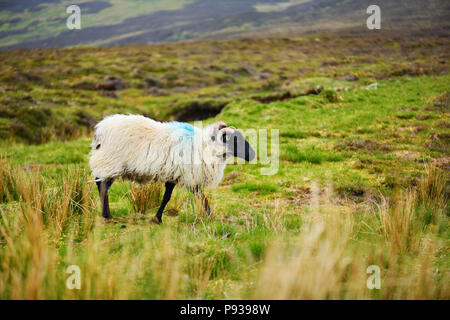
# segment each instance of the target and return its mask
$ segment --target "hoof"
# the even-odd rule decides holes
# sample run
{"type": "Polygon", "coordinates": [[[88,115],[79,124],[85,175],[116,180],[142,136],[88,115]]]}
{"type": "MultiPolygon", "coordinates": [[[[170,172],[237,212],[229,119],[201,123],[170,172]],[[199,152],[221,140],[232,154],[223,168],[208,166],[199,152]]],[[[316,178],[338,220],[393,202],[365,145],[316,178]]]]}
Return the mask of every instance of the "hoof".
{"type": "Polygon", "coordinates": [[[162,222],[162,220],[161,220],[156,217],[152,217],[150,221],[153,223],[157,224],[161,224],[162,222]]]}

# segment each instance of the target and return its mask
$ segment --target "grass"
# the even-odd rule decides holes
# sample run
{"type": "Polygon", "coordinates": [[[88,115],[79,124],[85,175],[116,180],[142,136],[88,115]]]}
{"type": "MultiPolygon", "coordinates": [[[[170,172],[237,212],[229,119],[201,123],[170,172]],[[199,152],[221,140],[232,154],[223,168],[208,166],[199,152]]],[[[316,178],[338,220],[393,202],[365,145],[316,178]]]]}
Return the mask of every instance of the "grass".
{"type": "Polygon", "coordinates": [[[267,183],[263,184],[264,183],[242,183],[244,184],[233,185],[232,188],[233,191],[236,192],[244,191],[257,192],[264,195],[278,191],[278,187],[267,183]]]}
{"type": "MultiPolygon", "coordinates": [[[[126,47],[128,58],[123,57],[125,48],[53,50],[54,57],[45,56],[49,51],[22,52],[23,56],[3,52],[1,63],[5,71],[0,77],[2,107],[0,129],[2,133],[0,167],[0,299],[349,299],[449,299],[449,238],[448,109],[449,75],[440,73],[415,75],[387,76],[387,72],[401,57],[396,47],[380,41],[378,48],[388,48],[383,59],[353,54],[347,50],[360,41],[357,36],[317,41],[307,38],[260,41],[247,44],[240,40],[223,42],[220,57],[204,49],[218,44],[214,42],[197,44],[199,51],[189,44],[153,46],[151,58],[161,62],[145,65],[146,73],[133,79],[131,75],[139,59],[147,56],[146,47],[126,47]],[[137,112],[168,121],[186,107],[203,108],[215,98],[226,103],[220,113],[207,119],[206,123],[220,120],[238,128],[279,129],[280,162],[275,176],[260,173],[270,163],[228,164],[222,183],[215,190],[205,190],[213,211],[209,217],[203,210],[202,200],[177,186],[159,225],[150,222],[161,200],[162,185],[139,186],[118,179],[110,190],[112,221],[104,221],[101,217],[98,195],[88,167],[91,133],[88,114],[96,121],[104,115],[119,112],[137,112]],[[73,89],[84,73],[96,81],[103,81],[107,70],[114,70],[130,87],[114,91],[119,98],[105,96],[101,90],[73,89]],[[262,80],[255,80],[243,69],[233,77],[234,82],[217,84],[217,77],[229,73],[223,67],[236,68],[242,51],[247,55],[249,63],[259,72],[269,68],[273,75],[271,85],[262,80]],[[323,86],[323,93],[303,95],[262,103],[252,98],[278,94],[284,90],[301,93],[318,86],[323,86]],[[308,56],[310,70],[298,75],[298,69],[307,67],[306,58],[288,59],[292,64],[279,63],[270,59],[296,54],[299,44],[317,54],[308,56]],[[150,74],[161,80],[167,96],[144,95],[143,80],[150,74]],[[81,290],[68,290],[66,267],[77,264],[81,269],[81,290]],[[378,265],[381,271],[381,290],[369,290],[366,285],[369,265],[378,265]],[[9,125],[20,121],[33,128],[31,141],[17,134],[9,125]],[[69,64],[66,78],[58,78],[64,53],[70,55],[81,69],[69,64]],[[172,78],[162,79],[165,69],[182,71],[183,85],[172,78]],[[71,123],[80,130],[71,135],[60,134],[63,127],[71,123]],[[16,66],[22,66],[29,76],[20,82],[16,66]],[[340,76],[358,73],[359,81],[344,81],[340,76]],[[31,105],[53,111],[25,112],[31,105]],[[55,63],[46,70],[43,59],[49,59],[55,63]],[[269,48],[273,41],[281,45],[273,52],[269,48]],[[367,85],[376,81],[378,89],[366,89],[367,85]],[[189,84],[192,92],[176,92],[189,84]],[[209,62],[215,67],[197,69],[209,62]],[[83,125],[76,122],[76,118],[85,120],[83,125]],[[43,79],[29,77],[36,73],[43,79]]],[[[410,54],[411,65],[428,65],[437,70],[441,59],[447,57],[448,42],[430,38],[430,48],[414,49],[415,40],[399,38],[396,43],[410,54]]],[[[277,153],[269,147],[268,154],[277,153]]]]}
{"type": "MultiPolygon", "coordinates": [[[[242,104],[242,100],[247,99],[251,102],[268,96],[281,105],[279,117],[289,115],[290,125],[282,128],[282,134],[303,136],[301,132],[309,135],[318,134],[321,112],[330,115],[334,112],[338,118],[327,126],[337,132],[342,131],[329,125],[351,129],[356,123],[363,128],[374,123],[374,118],[363,118],[364,114],[376,115],[370,111],[384,103],[391,106],[381,111],[399,114],[400,118],[405,114],[421,115],[419,111],[395,110],[391,108],[411,107],[422,98],[411,95],[408,99],[393,97],[387,88],[382,95],[377,90],[358,90],[382,79],[396,79],[400,77],[390,75],[393,69],[404,70],[402,79],[421,76],[435,76],[445,73],[448,42],[441,37],[428,37],[425,52],[418,38],[381,35],[374,40],[370,34],[355,36],[343,34],[335,36],[321,35],[311,37],[254,39],[250,42],[240,39],[227,41],[191,42],[180,44],[138,45],[97,49],[79,47],[57,50],[30,50],[17,54],[13,51],[0,53],[0,139],[38,144],[58,140],[67,141],[88,135],[94,124],[106,115],[114,113],[140,113],[159,120],[188,120],[212,117],[230,104],[236,103],[246,108],[247,123],[253,113],[265,109],[264,116],[276,110],[265,104],[257,103],[247,110],[248,103],[242,104]],[[317,116],[316,119],[302,121],[296,114],[297,109],[308,109],[301,116],[317,116]],[[314,91],[318,87],[323,87],[320,96],[311,95],[288,98],[314,91]],[[347,82],[346,75],[356,75],[360,80],[347,82]],[[111,76],[119,83],[111,87],[111,76]],[[217,47],[222,53],[210,50],[211,46],[217,47]],[[283,55],[277,55],[272,48],[277,48],[283,55]],[[376,40],[380,44],[372,48],[371,43],[376,40]],[[351,105],[341,113],[343,105],[351,105]],[[348,100],[339,101],[344,94],[348,100]],[[387,46],[395,40],[396,46],[387,46]],[[362,56],[359,48],[365,52],[362,56]],[[408,50],[408,59],[404,54],[408,50]],[[388,56],[388,60],[379,57],[388,56]]],[[[424,91],[446,93],[442,86],[433,88],[416,87],[417,92],[424,91]]],[[[400,89],[393,81],[388,88],[400,89]]]]}
{"type": "Polygon", "coordinates": [[[299,149],[299,148],[293,145],[287,145],[285,148],[285,154],[281,156],[283,159],[288,160],[294,162],[300,162],[305,161],[309,162],[313,164],[320,164],[325,161],[335,162],[344,160],[344,156],[340,154],[327,152],[326,150],[319,149],[314,146],[310,146],[306,148],[299,149]]]}
{"type": "MultiPolygon", "coordinates": [[[[58,7],[49,5],[41,7],[41,10],[27,10],[23,7],[24,12],[12,12],[4,10],[0,13],[0,17],[11,22],[0,28],[0,30],[7,31],[27,28],[33,21],[36,28],[29,28],[23,33],[19,35],[6,37],[2,39],[2,44],[5,45],[13,44],[18,42],[55,36],[67,30],[65,21],[69,16],[66,12],[66,8],[73,4],[71,1],[63,0],[58,7]],[[16,19],[10,19],[13,15],[16,19]]],[[[162,10],[172,10],[181,8],[191,1],[177,0],[153,0],[150,4],[140,1],[134,1],[114,0],[110,5],[96,14],[87,14],[82,2],[77,4],[81,7],[82,21],[82,28],[113,25],[122,22],[128,18],[131,18],[145,14],[150,14],[162,10]]],[[[92,43],[96,45],[101,43],[92,43]]]]}
{"type": "Polygon", "coordinates": [[[149,209],[157,207],[161,204],[162,199],[161,194],[161,185],[152,183],[148,185],[141,185],[132,184],[128,197],[131,204],[135,213],[145,214],[149,209]]]}
{"type": "Polygon", "coordinates": [[[445,258],[442,274],[436,274],[434,264],[443,257],[437,251],[443,240],[439,230],[446,219],[447,201],[444,194],[443,176],[439,170],[429,168],[416,191],[399,194],[392,204],[383,200],[380,205],[366,205],[359,208],[350,203],[343,205],[333,195],[314,190],[303,214],[300,233],[290,232],[286,227],[287,213],[279,203],[269,210],[264,209],[238,216],[216,215],[211,218],[193,217],[201,206],[193,203],[191,208],[179,208],[183,214],[194,219],[188,222],[167,217],[163,226],[150,225],[148,220],[140,222],[125,216],[127,228],[121,229],[119,225],[105,224],[99,216],[93,201],[95,189],[87,181],[84,171],[67,171],[60,182],[46,180],[46,186],[39,175],[16,172],[17,189],[20,195],[17,205],[13,205],[15,214],[7,214],[12,208],[1,207],[2,270],[0,277],[2,298],[48,299],[53,298],[77,299],[170,298],[247,298],[270,299],[409,298],[448,298],[448,276],[445,258]],[[365,268],[371,264],[378,264],[383,271],[381,292],[367,291],[365,268]],[[80,265],[83,274],[81,289],[72,291],[65,288],[65,269],[72,264],[80,265]],[[424,213],[431,215],[433,219],[424,219],[424,213]]]}

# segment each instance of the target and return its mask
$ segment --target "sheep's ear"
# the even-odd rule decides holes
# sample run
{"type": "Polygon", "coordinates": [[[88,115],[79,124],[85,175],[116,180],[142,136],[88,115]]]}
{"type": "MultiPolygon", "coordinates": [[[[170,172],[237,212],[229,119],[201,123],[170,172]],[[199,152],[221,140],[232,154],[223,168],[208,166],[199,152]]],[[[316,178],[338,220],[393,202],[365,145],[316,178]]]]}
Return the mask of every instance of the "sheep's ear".
{"type": "Polygon", "coordinates": [[[213,125],[213,129],[211,135],[211,140],[215,141],[216,140],[218,131],[222,130],[222,129],[227,127],[226,123],[222,122],[218,122],[213,125]]]}
{"type": "Polygon", "coordinates": [[[217,122],[219,123],[215,123],[213,127],[215,132],[216,132],[226,127],[227,127],[226,123],[222,122],[217,122]]]}

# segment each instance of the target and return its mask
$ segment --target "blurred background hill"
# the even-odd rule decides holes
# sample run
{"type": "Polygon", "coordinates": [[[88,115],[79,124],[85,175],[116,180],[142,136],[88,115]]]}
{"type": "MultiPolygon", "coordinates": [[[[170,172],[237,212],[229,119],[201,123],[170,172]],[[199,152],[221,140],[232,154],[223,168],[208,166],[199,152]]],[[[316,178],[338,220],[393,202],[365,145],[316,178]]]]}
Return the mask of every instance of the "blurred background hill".
{"type": "MultiPolygon", "coordinates": [[[[115,45],[139,43],[171,42],[192,39],[220,39],[224,38],[273,34],[291,35],[342,30],[346,29],[364,31],[367,17],[366,8],[374,1],[364,0],[228,0],[86,0],[81,1],[51,0],[38,1],[34,0],[0,0],[0,49],[35,48],[55,48],[79,45],[115,45]],[[76,3],[81,9],[81,30],[68,30],[66,26],[66,7],[76,3]]],[[[382,15],[382,30],[387,31],[408,31],[427,30],[434,33],[445,33],[449,30],[450,1],[420,0],[380,0],[375,3],[380,6],[382,15]]]]}
{"type": "Polygon", "coordinates": [[[250,0],[196,0],[0,1],[0,299],[400,299],[450,299],[450,230],[449,226],[450,170],[450,62],[449,1],[321,0],[300,1],[250,0]],[[162,187],[155,184],[140,186],[119,179],[110,190],[112,222],[103,221],[96,187],[88,165],[94,126],[105,116],[119,113],[143,115],[159,121],[204,121],[204,125],[219,121],[243,130],[254,128],[260,138],[253,144],[259,155],[268,154],[277,174],[264,175],[269,163],[228,164],[219,188],[207,192],[213,214],[206,216],[201,201],[182,188],[176,188],[160,226],[149,223],[162,198],[162,187]],[[66,7],[73,3],[81,6],[81,30],[66,29],[66,7]],[[81,290],[66,290],[67,266],[79,265],[82,271],[81,290]],[[366,29],[367,8],[371,3],[381,6],[381,30],[366,29]],[[368,266],[380,266],[381,290],[367,290],[368,266]]]}

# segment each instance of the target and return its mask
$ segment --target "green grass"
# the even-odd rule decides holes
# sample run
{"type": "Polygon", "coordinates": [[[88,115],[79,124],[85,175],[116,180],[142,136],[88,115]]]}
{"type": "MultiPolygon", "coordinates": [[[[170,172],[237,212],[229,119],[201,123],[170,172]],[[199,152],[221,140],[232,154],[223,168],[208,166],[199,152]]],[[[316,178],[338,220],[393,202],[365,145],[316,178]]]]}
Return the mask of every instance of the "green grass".
{"type": "Polygon", "coordinates": [[[303,139],[307,138],[307,134],[301,131],[295,130],[288,130],[290,131],[285,131],[280,133],[281,138],[282,137],[291,138],[299,139],[303,139]]]}
{"type": "MultiPolygon", "coordinates": [[[[11,16],[14,16],[16,20],[11,24],[2,25],[1,30],[5,31],[18,30],[28,27],[31,22],[35,26],[20,34],[11,36],[2,39],[1,44],[6,45],[14,44],[19,42],[56,36],[62,32],[67,31],[65,20],[69,16],[65,9],[74,2],[65,0],[57,5],[47,4],[44,9],[21,12],[12,13],[5,10],[0,13],[1,20],[10,20],[11,16]],[[59,17],[61,20],[54,21],[59,17]]],[[[181,8],[193,0],[161,0],[141,1],[113,0],[109,2],[113,5],[106,8],[96,14],[89,14],[84,11],[82,2],[77,4],[81,7],[82,21],[81,27],[86,28],[98,26],[105,26],[120,23],[129,18],[140,16],[144,14],[150,14],[162,10],[175,10],[181,8]]],[[[111,38],[91,44],[93,45],[104,44],[113,39],[111,38]]]]}
{"type": "Polygon", "coordinates": [[[232,186],[232,190],[235,192],[247,191],[254,192],[264,195],[278,191],[278,187],[277,186],[266,183],[265,184],[261,183],[251,183],[247,182],[242,184],[234,185],[232,186]]]}
{"type": "MultiPolygon", "coordinates": [[[[281,137],[302,139],[325,134],[322,127],[332,130],[334,135],[343,134],[357,126],[361,132],[379,130],[378,116],[386,123],[395,119],[386,117],[386,112],[400,120],[412,120],[423,115],[420,110],[408,111],[415,104],[424,102],[419,93],[429,89],[420,87],[407,98],[393,96],[389,90],[360,90],[378,79],[392,78],[388,86],[394,90],[398,88],[397,78],[389,74],[394,67],[405,71],[401,86],[408,82],[409,72],[415,76],[438,75],[444,72],[447,43],[439,38],[429,38],[429,47],[434,49],[424,54],[416,39],[407,37],[399,38],[397,47],[370,46],[370,35],[351,37],[344,34],[334,37],[319,35],[321,42],[316,42],[314,37],[293,38],[288,41],[278,38],[256,39],[250,43],[240,39],[228,41],[200,42],[146,46],[140,45],[97,49],[79,47],[70,49],[26,51],[20,55],[10,52],[0,52],[0,66],[2,70],[0,77],[0,139],[37,144],[57,140],[71,140],[89,133],[94,124],[106,115],[116,113],[140,113],[159,120],[174,120],[184,108],[193,117],[201,117],[187,108],[198,105],[215,112],[224,104],[231,103],[245,109],[245,114],[239,111],[228,115],[231,120],[242,117],[244,126],[258,116],[258,122],[268,127],[282,120],[288,124],[280,128],[281,137]],[[320,85],[324,90],[317,96],[311,95],[273,102],[278,108],[256,102],[252,98],[278,95],[288,93],[294,96],[306,93],[320,85]],[[123,81],[123,89],[110,92],[101,89],[111,75],[123,81]],[[345,81],[346,74],[358,75],[359,81],[345,81]],[[355,48],[370,48],[369,53],[362,57],[355,48]],[[209,50],[210,45],[219,47],[222,54],[209,50]],[[158,83],[157,87],[148,87],[149,80],[158,83]],[[405,49],[411,54],[409,60],[402,54],[405,49]],[[272,48],[277,48],[284,55],[276,55],[272,48]],[[379,55],[386,55],[391,59],[380,59],[379,55]],[[321,117],[334,114],[336,119],[321,117]],[[386,108],[379,110],[382,104],[387,104],[386,108]],[[362,58],[371,63],[361,63],[362,58]],[[383,114],[372,112],[374,108],[383,114]]],[[[384,34],[379,43],[388,43],[393,40],[384,34]]],[[[430,90],[442,93],[446,90],[441,86],[430,90]]]]}
{"type": "MultiPolygon", "coordinates": [[[[280,70],[269,58],[297,51],[287,46],[258,51],[257,46],[267,46],[262,42],[250,44],[234,40],[220,44],[225,48],[218,57],[204,50],[217,43],[199,43],[198,63],[192,55],[176,57],[170,55],[172,46],[154,46],[151,59],[161,53],[159,72],[150,71],[156,64],[141,66],[146,72],[133,79],[132,72],[147,47],[126,47],[131,57],[121,58],[124,48],[54,50],[50,58],[47,51],[26,52],[24,58],[2,52],[0,88],[8,88],[0,98],[2,102],[0,130],[4,138],[0,143],[3,158],[0,162],[0,298],[5,299],[129,299],[220,299],[237,298],[290,299],[369,299],[428,298],[445,299],[449,296],[448,277],[449,260],[448,207],[449,110],[448,97],[450,78],[448,74],[393,77],[389,79],[375,79],[375,75],[399,57],[395,48],[382,60],[376,59],[370,66],[374,74],[365,73],[367,65],[339,63],[328,71],[319,63],[303,77],[292,71],[306,66],[306,58],[288,64],[288,71],[280,70]],[[256,163],[227,165],[222,183],[215,189],[207,191],[213,215],[205,216],[197,199],[184,189],[176,188],[160,225],[152,224],[149,219],[155,214],[160,191],[154,187],[138,188],[123,180],[115,181],[109,193],[113,221],[108,223],[101,218],[97,189],[89,174],[88,161],[92,131],[75,121],[88,118],[76,115],[81,111],[92,116],[95,122],[104,115],[120,112],[136,112],[164,120],[173,119],[173,113],[190,104],[185,101],[224,101],[228,103],[219,114],[204,122],[223,121],[237,128],[279,129],[280,164],[276,175],[262,176],[261,169],[270,165],[256,163]],[[259,71],[268,68],[274,73],[275,88],[253,80],[250,75],[233,75],[235,83],[216,85],[216,73],[227,74],[223,67],[236,68],[242,50],[259,71]],[[107,70],[112,70],[130,84],[127,89],[116,91],[118,98],[108,97],[98,90],[72,88],[86,74],[95,82],[103,79],[107,70]],[[182,85],[172,78],[162,80],[168,96],[150,96],[141,85],[148,75],[163,77],[164,68],[183,73],[182,85]],[[325,92],[267,103],[256,102],[252,97],[275,94],[287,89],[302,92],[320,85],[325,92]],[[366,289],[366,268],[373,263],[382,268],[382,290],[375,292],[366,289]],[[73,264],[80,265],[83,275],[82,290],[67,290],[65,268],[73,264]],[[40,133],[38,140],[28,140],[15,134],[9,125],[20,120],[40,133]],[[67,67],[68,79],[58,76],[65,53],[77,59],[67,67]],[[23,66],[43,79],[16,80],[22,76],[14,66],[23,66]],[[358,73],[361,80],[347,82],[335,74],[358,73]],[[71,136],[59,130],[69,125],[84,129],[71,136]],[[192,84],[192,91],[181,93],[175,89],[192,84]],[[217,67],[197,70],[206,60],[217,67]],[[378,89],[366,90],[367,84],[377,81],[378,89]],[[50,69],[42,66],[48,58],[55,63],[50,69]],[[41,111],[27,113],[31,105],[41,111]],[[284,73],[289,79],[277,78],[284,73]]],[[[331,41],[338,61],[344,57],[349,44],[361,40],[350,37],[331,41]]],[[[411,51],[416,63],[433,64],[436,57],[445,51],[411,51]]],[[[329,53],[315,47],[316,43],[300,37],[305,49],[317,50],[316,62],[330,60],[329,53]]],[[[192,52],[191,44],[180,44],[180,52],[192,52]]],[[[400,40],[401,45],[413,45],[405,40],[400,40]]]]}
{"type": "Polygon", "coordinates": [[[288,160],[294,162],[299,162],[306,161],[315,164],[320,164],[325,161],[335,162],[344,160],[345,158],[340,154],[334,153],[319,149],[314,146],[310,146],[306,148],[301,149],[295,146],[291,145],[287,145],[285,148],[285,154],[281,156],[283,159],[288,160]]]}

